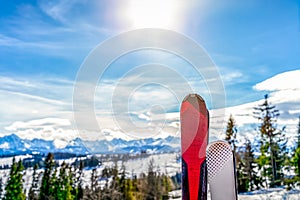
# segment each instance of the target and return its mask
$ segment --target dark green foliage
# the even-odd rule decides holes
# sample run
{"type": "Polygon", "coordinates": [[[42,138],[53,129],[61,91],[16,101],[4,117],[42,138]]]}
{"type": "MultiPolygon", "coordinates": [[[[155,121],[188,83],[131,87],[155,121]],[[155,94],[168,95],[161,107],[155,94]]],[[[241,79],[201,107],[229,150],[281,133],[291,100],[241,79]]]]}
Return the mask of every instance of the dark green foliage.
{"type": "Polygon", "coordinates": [[[295,171],[299,179],[300,179],[300,115],[299,118],[298,126],[297,135],[297,144],[296,149],[294,153],[293,160],[293,164],[295,167],[295,171]]]}
{"type": "Polygon", "coordinates": [[[230,115],[227,125],[226,132],[225,140],[228,141],[229,144],[231,144],[233,150],[236,154],[236,145],[237,141],[236,138],[237,132],[236,123],[232,115],[230,115]]]}
{"type": "MultiPolygon", "coordinates": [[[[118,169],[117,162],[115,162],[114,167],[109,170],[109,176],[111,179],[110,185],[109,187],[110,195],[112,198],[113,199],[123,199],[120,197],[122,197],[120,185],[120,181],[118,169]]],[[[125,184],[125,180],[123,180],[123,184],[125,184]]]]}
{"type": "Polygon", "coordinates": [[[25,194],[23,192],[23,172],[24,168],[21,161],[18,161],[16,164],[15,158],[13,158],[13,162],[11,167],[10,174],[7,184],[5,188],[6,193],[5,194],[4,200],[25,200],[26,198],[25,194]]]}
{"type": "Polygon", "coordinates": [[[75,200],[78,200],[83,198],[83,191],[82,182],[83,170],[84,166],[83,162],[80,162],[79,168],[74,167],[74,168],[71,167],[70,171],[71,169],[72,178],[71,176],[72,186],[72,195],[73,195],[75,200]]]}
{"type": "Polygon", "coordinates": [[[298,121],[297,134],[297,148],[299,148],[300,146],[300,115],[298,121]]]}
{"type": "Polygon", "coordinates": [[[246,191],[252,191],[256,189],[258,189],[263,186],[262,185],[260,177],[258,177],[257,173],[254,169],[258,168],[257,167],[257,165],[255,161],[254,152],[252,148],[252,146],[251,141],[247,139],[245,143],[245,150],[243,153],[242,160],[241,160],[243,171],[242,169],[241,175],[242,176],[238,177],[243,183],[242,185],[245,186],[246,191]]]}
{"type": "Polygon", "coordinates": [[[133,198],[133,181],[131,179],[127,179],[126,176],[126,170],[124,165],[122,165],[121,171],[121,175],[119,181],[119,191],[121,195],[120,197],[121,199],[132,200],[133,198]]]}
{"type": "Polygon", "coordinates": [[[56,183],[54,169],[55,168],[54,155],[51,153],[49,153],[46,158],[44,163],[45,165],[44,171],[41,184],[40,193],[40,199],[53,199],[55,194],[54,187],[55,181],[56,183]]]}
{"type": "Polygon", "coordinates": [[[264,103],[255,108],[254,114],[261,124],[260,123],[259,130],[261,139],[260,148],[260,154],[261,154],[258,158],[258,162],[265,184],[267,179],[270,180],[270,187],[280,186],[283,182],[283,170],[284,164],[286,157],[286,145],[287,141],[284,134],[284,130],[278,130],[276,126],[276,120],[279,115],[279,111],[275,109],[275,107],[270,104],[268,100],[268,95],[265,95],[264,103]]]}
{"type": "Polygon", "coordinates": [[[34,167],[34,169],[32,177],[32,183],[29,191],[28,198],[29,196],[29,200],[38,200],[39,194],[39,175],[37,171],[38,167],[38,165],[37,163],[34,167]]]}
{"type": "Polygon", "coordinates": [[[158,189],[159,185],[158,178],[157,180],[157,175],[154,169],[154,161],[155,160],[151,159],[148,166],[148,173],[146,181],[145,195],[145,199],[148,200],[150,200],[159,199],[160,195],[160,190],[158,189]]]}
{"type": "Polygon", "coordinates": [[[55,192],[53,196],[56,198],[54,199],[63,200],[71,200],[73,199],[72,190],[72,179],[71,170],[69,166],[69,165],[64,162],[63,162],[59,170],[59,174],[58,178],[54,181],[54,190],[55,192]]]}

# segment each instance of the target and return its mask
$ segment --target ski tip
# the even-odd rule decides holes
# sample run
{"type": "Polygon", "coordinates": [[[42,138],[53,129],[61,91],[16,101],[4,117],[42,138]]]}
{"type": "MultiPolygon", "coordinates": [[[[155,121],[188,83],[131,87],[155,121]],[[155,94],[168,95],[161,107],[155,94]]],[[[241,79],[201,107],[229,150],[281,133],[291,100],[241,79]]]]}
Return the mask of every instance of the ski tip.
{"type": "Polygon", "coordinates": [[[185,97],[183,101],[186,101],[194,99],[198,99],[200,101],[204,102],[204,99],[199,95],[195,93],[190,93],[192,94],[189,94],[185,97]]]}
{"type": "Polygon", "coordinates": [[[207,147],[206,152],[206,157],[208,169],[208,171],[209,177],[208,175],[209,182],[221,171],[224,166],[229,160],[232,161],[233,161],[233,154],[232,149],[230,145],[227,141],[226,141],[221,140],[210,143],[207,147]]]}
{"type": "Polygon", "coordinates": [[[207,146],[206,154],[206,158],[208,177],[208,182],[210,186],[211,199],[218,199],[237,200],[237,192],[236,177],[235,160],[231,145],[226,141],[221,140],[212,143],[207,146]]]}
{"type": "Polygon", "coordinates": [[[208,112],[205,101],[204,100],[200,95],[194,93],[186,96],[182,102],[181,107],[181,113],[186,111],[187,107],[188,109],[189,105],[191,105],[197,110],[204,114],[204,115],[208,115],[208,112]]]}

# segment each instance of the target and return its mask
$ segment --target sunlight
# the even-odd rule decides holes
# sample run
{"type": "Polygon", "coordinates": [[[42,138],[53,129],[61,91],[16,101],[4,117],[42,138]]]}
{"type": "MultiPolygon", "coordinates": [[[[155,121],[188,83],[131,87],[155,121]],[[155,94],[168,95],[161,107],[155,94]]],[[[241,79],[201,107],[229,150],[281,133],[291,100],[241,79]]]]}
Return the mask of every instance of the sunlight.
{"type": "Polygon", "coordinates": [[[133,28],[158,28],[175,29],[179,27],[178,21],[178,10],[179,6],[178,1],[170,0],[131,0],[128,6],[126,14],[132,24],[133,28]]]}

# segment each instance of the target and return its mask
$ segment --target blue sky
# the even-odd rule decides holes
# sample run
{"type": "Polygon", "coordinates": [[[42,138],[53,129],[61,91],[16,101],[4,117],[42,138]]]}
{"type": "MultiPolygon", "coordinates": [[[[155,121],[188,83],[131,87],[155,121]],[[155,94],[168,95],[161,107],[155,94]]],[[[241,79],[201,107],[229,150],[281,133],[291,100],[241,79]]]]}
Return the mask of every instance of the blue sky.
{"type": "MultiPolygon", "coordinates": [[[[300,25],[299,2],[295,0],[288,1],[252,0],[241,1],[235,0],[221,1],[193,1],[167,0],[163,3],[156,1],[140,0],[146,4],[147,10],[142,10],[144,6],[134,0],[115,1],[107,0],[99,1],[89,0],[21,1],[1,1],[0,24],[0,48],[1,114],[1,132],[6,132],[15,130],[7,128],[15,122],[29,122],[33,120],[54,118],[71,119],[72,98],[73,86],[78,71],[86,56],[100,43],[120,33],[138,28],[153,27],[173,30],[188,36],[202,46],[217,66],[224,83],[227,101],[227,106],[236,106],[262,99],[265,89],[255,91],[253,87],[257,84],[284,72],[300,69],[300,25]],[[160,15],[161,9],[167,15],[160,15]],[[139,4],[139,9],[134,8],[135,4],[139,4]],[[150,15],[145,19],[140,15],[150,15]]],[[[124,56],[111,65],[104,78],[111,83],[105,87],[112,87],[115,81],[133,66],[154,60],[166,64],[173,64],[178,71],[183,70],[187,67],[186,63],[162,52],[145,51],[140,53],[124,56]]],[[[202,88],[201,83],[195,87],[196,92],[202,88]]],[[[58,127],[64,127],[66,123],[60,124],[57,119],[58,127]]],[[[100,91],[99,96],[104,95],[105,91],[100,91]]]]}

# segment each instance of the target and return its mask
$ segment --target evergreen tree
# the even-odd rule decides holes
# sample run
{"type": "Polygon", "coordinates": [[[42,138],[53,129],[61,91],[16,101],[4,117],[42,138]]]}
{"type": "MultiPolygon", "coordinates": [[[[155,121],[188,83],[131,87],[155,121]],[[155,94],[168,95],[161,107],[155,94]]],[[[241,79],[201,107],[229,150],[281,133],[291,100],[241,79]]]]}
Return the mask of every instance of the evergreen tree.
{"type": "Polygon", "coordinates": [[[172,190],[173,186],[172,188],[172,183],[171,178],[167,175],[163,174],[160,178],[161,182],[162,198],[164,199],[168,199],[169,193],[172,190]]]}
{"type": "Polygon", "coordinates": [[[247,139],[245,145],[245,151],[243,159],[244,161],[244,168],[246,177],[249,182],[249,186],[248,190],[252,191],[256,189],[259,189],[261,185],[261,182],[258,176],[256,175],[257,173],[254,169],[257,167],[255,162],[254,151],[253,152],[251,141],[247,139]]]}
{"type": "MultiPolygon", "coordinates": [[[[109,176],[111,177],[110,187],[109,187],[111,199],[115,200],[120,199],[121,199],[121,195],[122,195],[120,191],[120,181],[118,175],[118,169],[117,162],[115,162],[114,167],[110,168],[109,172],[109,176]]],[[[125,179],[124,177],[123,184],[125,184],[125,179]]]]}
{"type": "Polygon", "coordinates": [[[25,200],[26,198],[26,197],[23,191],[23,172],[24,168],[22,164],[21,160],[16,163],[15,158],[13,158],[13,162],[11,167],[10,174],[7,184],[5,188],[6,193],[5,194],[4,200],[25,200]]]}
{"type": "Polygon", "coordinates": [[[73,179],[72,181],[73,185],[72,186],[73,190],[72,191],[72,195],[73,195],[75,200],[79,200],[83,198],[83,194],[82,181],[83,171],[84,165],[82,161],[80,161],[79,168],[75,167],[74,166],[74,171],[72,171],[73,175],[72,174],[73,179]]]}
{"type": "Polygon", "coordinates": [[[131,182],[133,197],[133,199],[141,199],[140,196],[142,196],[141,192],[143,187],[140,185],[141,181],[141,180],[138,179],[137,174],[136,176],[132,170],[132,178],[131,182]]]}
{"type": "MultiPolygon", "coordinates": [[[[83,199],[104,199],[103,196],[104,196],[102,191],[101,193],[101,189],[98,183],[99,178],[100,178],[97,172],[97,169],[95,168],[92,170],[90,182],[90,187],[85,188],[84,190],[83,199]]],[[[101,179],[108,177],[108,172],[107,168],[104,168],[102,172],[101,179]],[[104,174],[106,175],[103,175],[104,174]]],[[[106,191],[108,187],[108,182],[107,180],[107,184],[105,187],[106,191]]],[[[106,195],[109,196],[109,194],[106,195]]]]}
{"type": "Polygon", "coordinates": [[[297,143],[296,156],[298,159],[296,159],[296,171],[298,175],[298,176],[300,180],[300,117],[299,115],[298,130],[298,134],[297,132],[298,139],[297,143]]]}
{"type": "Polygon", "coordinates": [[[59,176],[56,182],[55,187],[56,188],[55,190],[56,192],[54,196],[57,197],[54,199],[63,200],[72,200],[73,198],[73,196],[71,192],[72,191],[71,180],[72,179],[70,171],[69,165],[64,162],[63,162],[61,166],[60,165],[59,176]]]}
{"type": "Polygon", "coordinates": [[[34,169],[32,177],[32,183],[29,191],[28,198],[29,196],[29,200],[38,200],[39,194],[39,175],[37,171],[38,169],[38,165],[37,163],[34,167],[34,169]]]}
{"type": "Polygon", "coordinates": [[[41,184],[40,193],[40,199],[44,200],[45,199],[50,199],[54,197],[55,193],[54,191],[55,181],[54,181],[56,174],[53,175],[54,167],[55,167],[54,156],[52,153],[49,153],[46,158],[44,163],[45,165],[44,171],[41,184]]]}
{"type": "Polygon", "coordinates": [[[129,200],[133,199],[132,192],[132,184],[130,179],[126,179],[126,169],[124,165],[122,165],[121,170],[121,175],[119,179],[119,190],[121,199],[124,199],[129,200]]]}
{"type": "Polygon", "coordinates": [[[236,152],[236,145],[237,141],[236,138],[237,132],[236,123],[232,115],[230,115],[227,125],[226,132],[225,140],[228,141],[229,144],[231,144],[233,151],[236,152]]]}
{"type": "Polygon", "coordinates": [[[268,95],[265,95],[264,103],[255,108],[254,116],[261,122],[259,129],[261,139],[260,146],[260,152],[261,154],[258,159],[258,163],[262,171],[262,175],[267,177],[270,181],[270,187],[278,186],[282,184],[283,178],[283,173],[282,171],[285,159],[286,159],[286,139],[283,130],[281,131],[277,129],[276,124],[277,117],[279,116],[279,112],[274,106],[269,103],[268,99],[268,95]]]}
{"type": "Polygon", "coordinates": [[[145,192],[145,199],[147,200],[151,200],[160,199],[160,190],[158,186],[157,174],[156,173],[154,170],[154,161],[155,160],[151,159],[148,166],[148,172],[146,185],[145,192]]]}
{"type": "Polygon", "coordinates": [[[242,157],[245,152],[238,152],[237,149],[237,141],[236,136],[237,138],[237,132],[236,123],[232,115],[230,115],[227,125],[225,135],[225,139],[231,146],[232,150],[234,154],[235,159],[235,163],[237,171],[236,172],[237,177],[238,191],[239,193],[248,191],[249,187],[249,181],[247,178],[247,176],[245,170],[245,164],[243,159],[242,158],[242,157]]]}
{"type": "Polygon", "coordinates": [[[297,134],[297,140],[296,149],[294,151],[292,161],[293,166],[294,164],[296,174],[297,176],[298,182],[300,179],[300,115],[299,117],[298,127],[297,134]]]}
{"type": "Polygon", "coordinates": [[[245,167],[242,161],[236,164],[238,165],[236,165],[237,171],[237,175],[236,173],[237,179],[237,185],[238,193],[240,193],[247,192],[249,188],[249,181],[246,176],[245,169],[245,167]]]}

